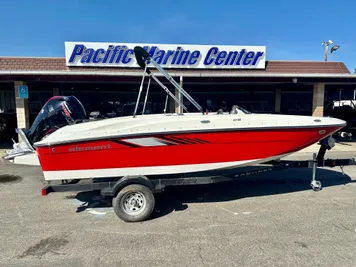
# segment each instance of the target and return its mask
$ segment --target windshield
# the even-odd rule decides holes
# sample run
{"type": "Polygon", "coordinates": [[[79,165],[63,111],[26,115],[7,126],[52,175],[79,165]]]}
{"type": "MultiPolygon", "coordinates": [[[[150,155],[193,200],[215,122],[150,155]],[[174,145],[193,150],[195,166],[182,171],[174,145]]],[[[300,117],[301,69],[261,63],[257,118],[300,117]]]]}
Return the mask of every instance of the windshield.
{"type": "Polygon", "coordinates": [[[246,114],[251,114],[251,112],[241,107],[242,106],[237,106],[237,108],[241,111],[246,114]]]}
{"type": "Polygon", "coordinates": [[[50,99],[44,106],[39,113],[31,127],[26,133],[28,139],[31,144],[41,140],[47,135],[66,125],[72,124],[83,121],[86,117],[86,113],[84,108],[80,101],[76,97],[72,96],[57,96],[50,99]]]}

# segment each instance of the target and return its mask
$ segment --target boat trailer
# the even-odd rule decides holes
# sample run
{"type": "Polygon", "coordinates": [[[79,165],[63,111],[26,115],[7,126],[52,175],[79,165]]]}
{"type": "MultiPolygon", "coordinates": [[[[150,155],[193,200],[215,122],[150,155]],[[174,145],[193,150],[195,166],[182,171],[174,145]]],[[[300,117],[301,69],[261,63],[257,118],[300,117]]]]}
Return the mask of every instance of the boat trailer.
{"type": "Polygon", "coordinates": [[[252,168],[242,171],[238,169],[224,172],[220,174],[210,175],[203,176],[203,175],[182,174],[179,176],[159,176],[155,177],[137,176],[128,176],[120,177],[70,180],[53,181],[49,181],[47,185],[42,190],[42,196],[45,196],[51,192],[86,191],[95,191],[99,190],[102,196],[112,197],[113,208],[117,216],[124,221],[129,222],[137,222],[146,220],[151,214],[154,208],[155,203],[154,194],[161,192],[168,186],[198,185],[215,183],[241,179],[240,178],[268,172],[293,168],[311,168],[312,172],[311,187],[313,191],[319,191],[323,188],[320,181],[316,180],[316,171],[317,167],[328,167],[333,168],[339,166],[344,174],[343,167],[345,166],[356,165],[356,161],[354,158],[340,159],[324,159],[325,153],[333,147],[336,141],[332,138],[328,138],[320,141],[320,148],[318,153],[313,153],[313,159],[309,160],[281,160],[264,163],[268,166],[251,166],[252,168]]]}

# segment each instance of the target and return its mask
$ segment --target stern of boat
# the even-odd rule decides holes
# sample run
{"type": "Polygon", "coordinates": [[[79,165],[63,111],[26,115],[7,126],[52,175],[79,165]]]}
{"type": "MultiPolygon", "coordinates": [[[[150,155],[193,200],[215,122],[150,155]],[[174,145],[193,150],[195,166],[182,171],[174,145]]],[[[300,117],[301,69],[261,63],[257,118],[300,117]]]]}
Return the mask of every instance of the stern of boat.
{"type": "Polygon", "coordinates": [[[18,132],[19,137],[19,141],[17,144],[14,140],[13,147],[14,148],[6,152],[7,156],[6,154],[3,158],[8,161],[14,164],[31,165],[40,166],[40,164],[36,151],[31,145],[24,132],[22,129],[16,129],[17,134],[18,132]]]}

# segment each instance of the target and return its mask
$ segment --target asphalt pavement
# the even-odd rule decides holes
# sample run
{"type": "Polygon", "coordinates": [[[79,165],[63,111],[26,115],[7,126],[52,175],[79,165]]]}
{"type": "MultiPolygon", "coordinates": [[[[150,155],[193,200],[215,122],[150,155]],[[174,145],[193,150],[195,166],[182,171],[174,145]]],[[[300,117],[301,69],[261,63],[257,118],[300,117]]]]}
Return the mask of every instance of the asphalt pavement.
{"type": "MultiPolygon", "coordinates": [[[[168,188],[165,192],[156,195],[156,207],[151,219],[141,223],[125,223],[115,215],[111,206],[111,200],[102,197],[95,192],[79,192],[51,193],[45,197],[41,196],[41,189],[45,183],[40,168],[31,166],[15,166],[0,160],[0,259],[0,266],[204,266],[339,266],[356,266],[356,167],[344,167],[345,175],[337,168],[318,169],[317,178],[323,183],[323,189],[317,193],[310,189],[311,169],[293,169],[262,174],[237,181],[210,185],[177,187],[168,188]]],[[[356,151],[329,152],[327,156],[340,158],[356,156],[356,151]]],[[[289,159],[310,159],[311,151],[307,150],[293,155],[289,159]]]]}

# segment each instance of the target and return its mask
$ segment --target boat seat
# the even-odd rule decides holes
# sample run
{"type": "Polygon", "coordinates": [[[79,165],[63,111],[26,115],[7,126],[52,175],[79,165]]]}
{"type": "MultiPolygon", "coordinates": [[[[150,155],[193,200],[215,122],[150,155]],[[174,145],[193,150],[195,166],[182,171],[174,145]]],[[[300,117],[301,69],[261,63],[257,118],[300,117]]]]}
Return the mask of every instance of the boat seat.
{"type": "Polygon", "coordinates": [[[233,105],[231,110],[229,114],[238,114],[239,113],[238,106],[237,105],[233,105]]]}

